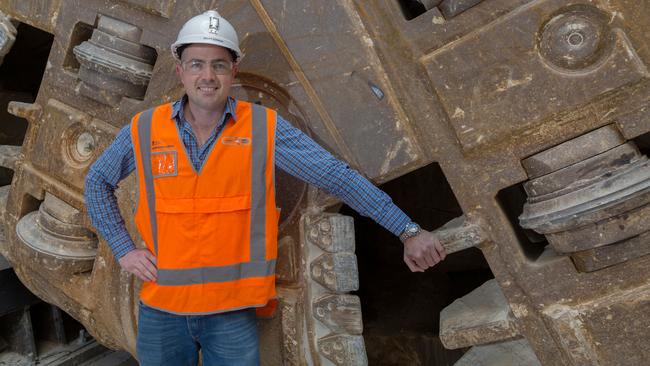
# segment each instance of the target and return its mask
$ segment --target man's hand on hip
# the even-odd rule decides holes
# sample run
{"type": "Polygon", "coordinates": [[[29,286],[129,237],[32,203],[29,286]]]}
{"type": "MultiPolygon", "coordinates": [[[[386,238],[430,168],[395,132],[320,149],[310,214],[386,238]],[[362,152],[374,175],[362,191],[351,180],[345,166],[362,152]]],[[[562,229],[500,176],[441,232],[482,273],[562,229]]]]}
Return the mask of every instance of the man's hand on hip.
{"type": "Polygon", "coordinates": [[[156,259],[152,253],[147,249],[136,249],[129,252],[118,260],[120,266],[126,271],[135,275],[143,281],[155,282],[157,277],[156,259]]]}
{"type": "Polygon", "coordinates": [[[434,266],[441,261],[445,259],[446,253],[444,248],[435,234],[424,230],[416,236],[408,239],[404,243],[404,261],[412,272],[423,272],[427,269],[434,266]]]}

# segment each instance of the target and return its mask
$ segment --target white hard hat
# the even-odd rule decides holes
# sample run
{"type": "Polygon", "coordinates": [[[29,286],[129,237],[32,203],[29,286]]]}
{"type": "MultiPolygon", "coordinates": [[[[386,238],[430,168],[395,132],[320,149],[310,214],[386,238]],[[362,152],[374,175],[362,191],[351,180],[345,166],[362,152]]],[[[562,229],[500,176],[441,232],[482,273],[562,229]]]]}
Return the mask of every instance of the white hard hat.
{"type": "Polygon", "coordinates": [[[217,45],[234,51],[237,56],[235,61],[240,60],[243,55],[239,47],[239,43],[237,34],[234,28],[226,19],[221,17],[217,11],[213,10],[209,10],[192,18],[185,23],[179,32],[177,39],[171,46],[172,55],[179,61],[181,56],[177,53],[178,48],[183,45],[197,43],[217,45]]]}

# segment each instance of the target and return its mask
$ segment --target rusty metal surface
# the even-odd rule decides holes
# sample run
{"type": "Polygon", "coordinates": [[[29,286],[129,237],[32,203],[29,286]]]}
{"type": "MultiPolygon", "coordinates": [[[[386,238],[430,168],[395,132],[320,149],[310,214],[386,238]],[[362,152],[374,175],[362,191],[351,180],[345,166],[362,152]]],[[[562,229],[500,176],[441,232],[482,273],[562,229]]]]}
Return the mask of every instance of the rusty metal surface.
{"type": "MultiPolygon", "coordinates": [[[[36,295],[56,304],[82,322],[104,344],[134,352],[138,282],[121,272],[104,241],[99,240],[90,271],[65,271],[43,265],[45,260],[21,240],[15,228],[50,195],[83,213],[83,179],[88,167],[135,112],[179,97],[182,91],[173,73],[174,62],[168,49],[182,23],[197,12],[216,6],[238,29],[245,57],[234,94],[273,107],[375,182],[384,182],[431,163],[439,163],[467,218],[479,222],[486,239],[479,244],[510,306],[520,332],[543,365],[642,365],[650,356],[642,342],[648,337],[649,274],[650,256],[644,256],[648,216],[640,200],[621,200],[617,209],[590,216],[583,209],[572,212],[570,240],[546,231],[550,244],[573,243],[573,248],[548,246],[543,255],[529,256],[519,223],[508,218],[498,192],[523,184],[532,196],[556,192],[572,185],[571,177],[608,183],[598,172],[618,162],[614,148],[650,131],[650,84],[647,66],[650,61],[650,4],[642,0],[505,0],[420,2],[423,11],[408,21],[399,0],[304,2],[291,4],[268,0],[233,1],[63,0],[53,1],[9,0],[0,2],[0,10],[15,19],[53,34],[55,40],[35,103],[11,105],[10,112],[30,121],[17,163],[9,156],[15,170],[4,213],[5,242],[0,249],[22,280],[36,295]],[[565,142],[579,146],[603,126],[616,137],[611,141],[603,137],[557,156],[565,142]],[[589,239],[602,232],[607,237],[599,250],[587,245],[589,239]],[[624,239],[641,241],[634,251],[625,250],[624,239]],[[629,233],[614,228],[620,224],[639,226],[629,233]],[[617,259],[598,266],[607,250],[617,259]]],[[[357,302],[345,292],[355,289],[354,244],[340,235],[352,229],[318,213],[331,202],[298,182],[278,176],[283,215],[279,269],[280,316],[260,322],[263,353],[268,364],[362,364],[366,361],[357,302]]],[[[134,180],[130,177],[117,192],[125,214],[133,208],[134,180]]],[[[643,168],[628,171],[644,183],[643,168]]],[[[73,224],[91,228],[85,216],[73,224]]],[[[602,194],[589,196],[596,206],[602,194]]],[[[639,165],[645,158],[635,152],[639,165]]]]}

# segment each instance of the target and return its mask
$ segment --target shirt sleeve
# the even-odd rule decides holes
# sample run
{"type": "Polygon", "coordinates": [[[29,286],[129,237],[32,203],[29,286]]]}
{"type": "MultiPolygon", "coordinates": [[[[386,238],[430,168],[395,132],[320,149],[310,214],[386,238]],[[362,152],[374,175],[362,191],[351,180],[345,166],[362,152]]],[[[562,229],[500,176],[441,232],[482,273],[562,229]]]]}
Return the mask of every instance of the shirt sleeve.
{"type": "Polygon", "coordinates": [[[91,167],[86,177],[84,194],[89,217],[100,235],[106,240],[114,255],[118,259],[136,248],[128,232],[123,218],[119,209],[117,199],[114,192],[119,182],[135,170],[135,160],[133,152],[130,128],[130,124],[121,129],[112,143],[91,167]]]}
{"type": "Polygon", "coordinates": [[[275,163],[277,167],[301,180],[318,187],[337,197],[363,216],[369,217],[395,235],[400,235],[410,218],[402,210],[395,205],[390,197],[356,171],[343,162],[337,159],[308,136],[278,115],[277,119],[275,163]]]}

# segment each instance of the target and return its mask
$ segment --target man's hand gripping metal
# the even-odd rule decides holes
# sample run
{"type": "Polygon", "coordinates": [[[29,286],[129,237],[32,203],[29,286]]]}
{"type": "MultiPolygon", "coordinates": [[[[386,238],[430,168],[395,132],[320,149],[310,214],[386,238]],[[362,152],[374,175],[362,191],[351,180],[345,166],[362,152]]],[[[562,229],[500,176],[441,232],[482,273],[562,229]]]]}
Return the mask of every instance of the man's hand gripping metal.
{"type": "Polygon", "coordinates": [[[407,239],[404,243],[404,261],[412,272],[423,272],[427,269],[436,265],[446,257],[446,252],[439,239],[434,233],[422,230],[420,234],[414,237],[407,239]]]}
{"type": "Polygon", "coordinates": [[[427,269],[434,266],[445,259],[446,255],[462,250],[480,245],[488,240],[487,230],[484,229],[485,224],[479,219],[467,219],[464,215],[449,222],[440,229],[430,232],[424,230],[417,236],[407,239],[404,244],[404,261],[412,272],[423,272],[427,269]]]}

